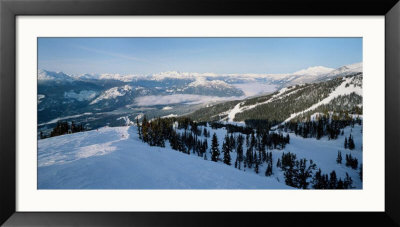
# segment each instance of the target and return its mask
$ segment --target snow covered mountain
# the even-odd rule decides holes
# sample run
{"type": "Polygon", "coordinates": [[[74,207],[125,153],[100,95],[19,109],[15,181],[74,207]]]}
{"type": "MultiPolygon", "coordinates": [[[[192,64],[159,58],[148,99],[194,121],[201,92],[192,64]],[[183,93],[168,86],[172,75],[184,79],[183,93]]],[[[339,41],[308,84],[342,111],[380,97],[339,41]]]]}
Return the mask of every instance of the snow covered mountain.
{"type": "Polygon", "coordinates": [[[232,85],[220,80],[208,80],[204,77],[200,77],[195,80],[195,81],[188,84],[189,85],[182,90],[186,93],[193,94],[206,94],[214,96],[224,97],[239,96],[243,96],[244,92],[232,85]]]}
{"type": "Polygon", "coordinates": [[[42,82],[69,82],[73,81],[73,78],[69,75],[66,74],[62,72],[53,72],[45,70],[39,70],[38,73],[38,79],[39,83],[42,82]]]}
{"type": "Polygon", "coordinates": [[[126,86],[116,87],[114,87],[109,89],[105,91],[90,103],[90,105],[96,104],[97,103],[103,100],[113,99],[121,96],[125,96],[128,92],[132,91],[132,86],[128,85],[124,85],[126,86]]]}
{"type": "Polygon", "coordinates": [[[299,118],[307,118],[314,113],[330,111],[337,112],[350,112],[358,114],[362,114],[362,73],[355,73],[344,77],[339,77],[323,82],[290,86],[281,89],[273,94],[242,100],[231,101],[214,105],[198,110],[193,113],[189,114],[190,117],[199,121],[210,121],[215,120],[231,122],[243,122],[247,120],[262,119],[278,123],[287,122],[299,118]]]}
{"type": "Polygon", "coordinates": [[[362,62],[358,63],[357,63],[349,65],[343,66],[328,73],[327,74],[328,77],[339,76],[337,75],[344,76],[345,76],[356,73],[360,73],[363,72],[363,66],[362,62]]]}
{"type": "Polygon", "coordinates": [[[295,79],[299,79],[300,77],[311,78],[316,78],[323,75],[330,77],[342,75],[343,76],[357,72],[362,72],[362,63],[354,63],[356,64],[346,65],[336,69],[320,66],[315,66],[311,67],[291,73],[281,74],[272,74],[264,73],[258,74],[254,73],[232,74],[201,73],[191,72],[185,72],[171,71],[151,74],[147,75],[131,74],[124,75],[118,74],[112,74],[108,73],[104,74],[92,74],[70,75],[60,72],[52,72],[44,70],[39,70],[38,80],[47,80],[51,79],[66,80],[115,80],[125,82],[129,82],[141,80],[146,80],[161,81],[170,79],[181,80],[188,80],[193,82],[200,81],[212,81],[221,80],[226,82],[241,81],[248,81],[263,80],[274,81],[277,83],[283,81],[291,81],[295,79]]]}
{"type": "MultiPolygon", "coordinates": [[[[40,125],[55,119],[73,116],[80,116],[84,113],[97,113],[95,117],[74,120],[84,120],[88,123],[98,126],[104,126],[110,118],[116,118],[111,122],[124,125],[123,121],[115,120],[127,116],[127,112],[134,115],[131,120],[141,114],[149,114],[158,116],[177,115],[187,114],[207,105],[214,105],[219,102],[230,100],[236,100],[268,94],[289,86],[325,81],[362,71],[362,62],[334,69],[320,66],[312,67],[289,74],[226,74],[204,73],[192,73],[173,71],[147,75],[94,74],[70,75],[60,72],[52,72],[44,70],[38,70],[38,120],[40,125]],[[167,111],[162,108],[171,104],[175,107],[167,111]],[[107,121],[99,113],[108,113],[107,121]],[[119,115],[110,117],[110,113],[119,115]]],[[[228,102],[223,105],[230,105],[228,102]]]]}
{"type": "Polygon", "coordinates": [[[362,88],[362,62],[334,69],[323,67],[312,67],[289,74],[232,74],[226,75],[171,72],[144,76],[96,75],[89,74],[73,76],[58,72],[39,71],[38,102],[38,151],[38,189],[286,189],[318,187],[332,189],[343,189],[344,182],[352,188],[362,189],[362,130],[363,99],[362,88]],[[42,134],[53,136],[52,131],[59,129],[54,125],[61,120],[71,122],[84,125],[86,131],[66,134],[48,138],[42,134]],[[307,176],[303,175],[302,164],[309,167],[307,176]],[[289,151],[292,156],[292,164],[287,164],[289,151]],[[138,128],[145,129],[139,137],[138,128]],[[237,144],[244,147],[240,154],[237,144]],[[226,153],[230,158],[230,162],[225,162],[226,153]],[[318,178],[318,168],[324,176],[318,178]],[[341,155],[347,158],[342,163],[341,155]],[[299,184],[303,176],[306,180],[299,184]],[[261,92],[248,92],[255,89],[261,92]],[[320,182],[326,186],[319,187],[320,182]]]}
{"type": "Polygon", "coordinates": [[[329,73],[334,70],[333,68],[329,68],[321,66],[317,66],[313,67],[310,67],[306,69],[298,71],[293,73],[293,75],[298,75],[313,76],[317,76],[329,73]]]}

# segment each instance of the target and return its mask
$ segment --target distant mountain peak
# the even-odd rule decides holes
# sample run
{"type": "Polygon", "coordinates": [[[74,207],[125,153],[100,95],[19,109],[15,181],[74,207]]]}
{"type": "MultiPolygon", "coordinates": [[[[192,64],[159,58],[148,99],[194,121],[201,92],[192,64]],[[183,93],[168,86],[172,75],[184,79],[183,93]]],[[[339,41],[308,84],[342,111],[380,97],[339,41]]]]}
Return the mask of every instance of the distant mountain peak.
{"type": "Polygon", "coordinates": [[[73,79],[71,76],[62,72],[54,72],[41,69],[39,69],[38,72],[38,80],[41,81],[53,81],[68,80],[68,81],[73,79]]]}
{"type": "Polygon", "coordinates": [[[356,63],[343,66],[336,69],[326,75],[326,76],[330,77],[339,76],[344,76],[352,74],[357,73],[363,72],[363,63],[361,62],[357,63],[356,63]]]}
{"type": "Polygon", "coordinates": [[[226,87],[234,87],[225,82],[220,80],[207,80],[206,78],[202,77],[197,77],[195,81],[190,83],[188,86],[193,87],[203,86],[204,87],[215,87],[219,86],[226,87]]]}
{"type": "Polygon", "coordinates": [[[303,75],[316,76],[326,74],[334,70],[333,68],[330,68],[322,66],[315,66],[313,67],[309,67],[306,69],[300,70],[293,73],[293,75],[303,75]]]}

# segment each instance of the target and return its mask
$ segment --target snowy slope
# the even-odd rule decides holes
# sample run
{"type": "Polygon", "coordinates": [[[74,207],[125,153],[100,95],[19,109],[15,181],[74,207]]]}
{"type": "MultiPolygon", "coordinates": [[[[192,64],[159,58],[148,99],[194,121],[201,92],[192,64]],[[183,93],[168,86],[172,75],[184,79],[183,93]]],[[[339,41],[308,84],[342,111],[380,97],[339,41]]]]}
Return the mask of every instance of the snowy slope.
{"type": "Polygon", "coordinates": [[[39,82],[46,81],[72,81],[73,79],[71,76],[66,74],[62,72],[53,72],[45,70],[40,69],[38,72],[38,80],[39,82]]]}
{"type": "Polygon", "coordinates": [[[291,120],[296,117],[309,111],[313,110],[322,105],[327,104],[335,98],[340,96],[349,95],[352,93],[362,96],[362,87],[354,85],[349,86],[349,82],[350,83],[356,79],[352,77],[350,78],[343,78],[343,81],[341,85],[336,88],[333,92],[331,92],[329,96],[319,102],[304,110],[300,112],[294,113],[281,124],[283,124],[290,121],[291,120]]]}
{"type": "Polygon", "coordinates": [[[300,70],[293,73],[293,75],[301,75],[312,76],[316,76],[325,74],[329,73],[335,69],[321,66],[316,66],[314,67],[310,67],[306,69],[300,70]]]}
{"type": "Polygon", "coordinates": [[[118,87],[114,87],[105,91],[99,96],[90,103],[90,105],[95,104],[102,100],[111,99],[121,96],[123,96],[127,94],[128,92],[132,90],[132,86],[128,85],[124,85],[126,86],[118,87]]]}
{"type": "Polygon", "coordinates": [[[299,91],[299,89],[289,92],[289,91],[294,89],[296,87],[287,88],[287,87],[279,90],[278,93],[274,95],[269,99],[263,102],[257,103],[253,105],[243,106],[242,105],[246,102],[244,101],[239,103],[232,109],[228,112],[227,122],[234,122],[234,117],[235,119],[236,114],[253,109],[258,106],[263,105],[264,105],[278,99],[284,98],[284,97],[292,94],[295,92],[299,91]]]}
{"type": "Polygon", "coordinates": [[[339,68],[334,70],[326,75],[326,76],[331,77],[341,75],[339,76],[344,76],[352,74],[357,73],[363,72],[363,66],[362,62],[358,63],[343,66],[339,68]]]}
{"type": "Polygon", "coordinates": [[[223,164],[206,161],[199,157],[185,154],[166,148],[152,147],[138,140],[136,127],[122,127],[110,128],[106,127],[96,130],[39,140],[38,147],[38,189],[70,189],[74,188],[97,189],[246,189],[277,188],[284,189],[289,187],[282,183],[278,182],[273,178],[269,178],[241,171],[223,164]]]}
{"type": "MultiPolygon", "coordinates": [[[[272,150],[273,158],[273,175],[265,178],[266,163],[260,165],[260,170],[257,175],[253,169],[238,170],[221,162],[215,163],[192,154],[188,155],[168,148],[152,147],[138,140],[136,127],[107,127],[96,130],[38,140],[38,189],[71,189],[75,188],[90,189],[290,189],[284,183],[284,176],[282,171],[276,167],[276,161],[284,153],[291,152],[296,154],[298,158],[312,159],[325,174],[335,170],[338,177],[344,179],[346,172],[352,177],[354,188],[362,188],[362,183],[358,176],[358,171],[345,166],[345,164],[336,164],[337,151],[341,150],[343,157],[347,154],[351,154],[362,163],[362,126],[356,124],[354,128],[348,127],[344,129],[344,135],[340,135],[337,140],[329,140],[323,137],[319,140],[309,138],[308,140],[290,133],[291,140],[284,150],[272,150]],[[343,149],[344,137],[351,133],[354,138],[356,149],[351,151],[343,149]]],[[[220,149],[226,132],[224,128],[214,130],[208,127],[209,132],[218,134],[220,149]]],[[[236,152],[231,152],[232,164],[236,158],[236,152]]],[[[211,137],[207,142],[211,145],[211,137]]]]}

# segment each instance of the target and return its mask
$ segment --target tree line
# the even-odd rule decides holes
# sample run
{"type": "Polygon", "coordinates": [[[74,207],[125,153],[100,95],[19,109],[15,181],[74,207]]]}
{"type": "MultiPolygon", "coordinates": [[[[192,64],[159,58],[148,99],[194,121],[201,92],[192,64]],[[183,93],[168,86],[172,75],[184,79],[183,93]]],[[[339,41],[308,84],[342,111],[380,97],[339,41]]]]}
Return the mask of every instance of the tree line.
{"type": "Polygon", "coordinates": [[[58,136],[66,134],[68,134],[85,131],[85,128],[83,124],[77,124],[73,121],[70,123],[66,121],[58,121],[55,126],[50,133],[46,135],[43,131],[40,131],[40,139],[44,139],[46,138],[58,136]]]}
{"type": "Polygon", "coordinates": [[[344,135],[343,129],[348,126],[353,126],[356,124],[363,124],[360,118],[355,119],[347,118],[347,120],[342,120],[334,119],[334,117],[329,117],[329,115],[324,115],[315,120],[310,119],[306,121],[300,122],[291,121],[286,123],[279,128],[283,128],[286,131],[290,131],[304,138],[314,138],[319,139],[324,136],[328,136],[328,139],[337,139],[340,134],[344,135]]]}
{"type": "MultiPolygon", "coordinates": [[[[257,133],[251,128],[239,126],[230,127],[226,124],[228,131],[224,138],[221,151],[219,147],[218,136],[214,133],[212,136],[210,149],[206,138],[210,137],[210,132],[204,127],[202,131],[199,126],[207,126],[209,123],[200,123],[190,120],[190,118],[160,118],[149,120],[144,116],[141,123],[137,120],[138,135],[140,139],[151,146],[165,147],[165,142],[168,141],[172,149],[188,154],[195,154],[206,159],[216,162],[222,162],[228,165],[233,165],[230,152],[236,152],[235,168],[241,169],[254,168],[255,173],[259,173],[259,166],[265,163],[269,166],[266,176],[272,175],[272,152],[267,152],[267,150],[278,149],[284,149],[286,145],[290,142],[290,138],[288,134],[285,136],[281,133],[270,132],[266,130],[258,130],[257,133]],[[236,137],[233,132],[239,132],[236,137]],[[244,144],[248,148],[244,151],[244,144]],[[206,157],[208,152],[211,157],[206,157]],[[245,132],[248,134],[241,134],[245,132]],[[203,140],[201,136],[205,137],[203,140]]],[[[210,126],[216,128],[222,127],[222,124],[212,122],[210,126]]]]}
{"type": "MultiPolygon", "coordinates": [[[[236,134],[227,132],[223,138],[221,150],[217,134],[213,132],[210,145],[206,139],[210,136],[210,131],[199,126],[208,126],[208,123],[200,123],[191,121],[189,118],[160,118],[148,120],[145,115],[141,123],[137,120],[139,138],[144,142],[152,146],[157,146],[164,147],[167,140],[172,149],[189,155],[193,154],[215,162],[221,162],[229,166],[233,165],[236,169],[247,171],[251,169],[258,174],[262,165],[266,165],[264,175],[268,177],[273,175],[273,159],[271,150],[276,149],[284,149],[286,144],[290,143],[290,138],[289,134],[284,135],[281,133],[272,132],[265,130],[253,130],[248,134],[244,134],[240,133],[236,134]],[[232,160],[232,152],[236,152],[236,159],[232,160]]],[[[297,188],[306,189],[310,188],[319,189],[347,189],[352,188],[353,181],[347,173],[344,179],[337,177],[335,170],[328,174],[323,174],[320,169],[316,171],[317,167],[313,160],[301,159],[298,160],[295,154],[284,152],[280,158],[278,158],[275,166],[283,171],[285,179],[285,184],[297,188]]],[[[358,160],[350,155],[346,155],[346,166],[357,168],[358,164],[358,160]]],[[[245,127],[235,126],[233,128],[235,132],[242,131],[246,131],[245,127]]],[[[336,161],[342,163],[342,158],[340,150],[336,161]]],[[[212,124],[216,127],[221,127],[221,124],[212,124]]],[[[362,179],[362,166],[359,173],[362,179]]]]}

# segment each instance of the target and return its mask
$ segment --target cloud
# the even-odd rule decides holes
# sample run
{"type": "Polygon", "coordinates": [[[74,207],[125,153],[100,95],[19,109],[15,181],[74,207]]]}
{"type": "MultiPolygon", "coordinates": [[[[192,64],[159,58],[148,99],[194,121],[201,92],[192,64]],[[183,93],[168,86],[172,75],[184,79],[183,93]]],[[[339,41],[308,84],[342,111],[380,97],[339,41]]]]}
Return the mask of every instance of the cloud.
{"type": "Polygon", "coordinates": [[[183,94],[173,94],[175,95],[157,96],[146,96],[140,97],[135,99],[135,104],[141,106],[167,105],[172,104],[177,104],[181,103],[188,104],[196,104],[221,101],[226,101],[236,99],[239,97],[228,97],[206,96],[199,95],[183,94]]]}

